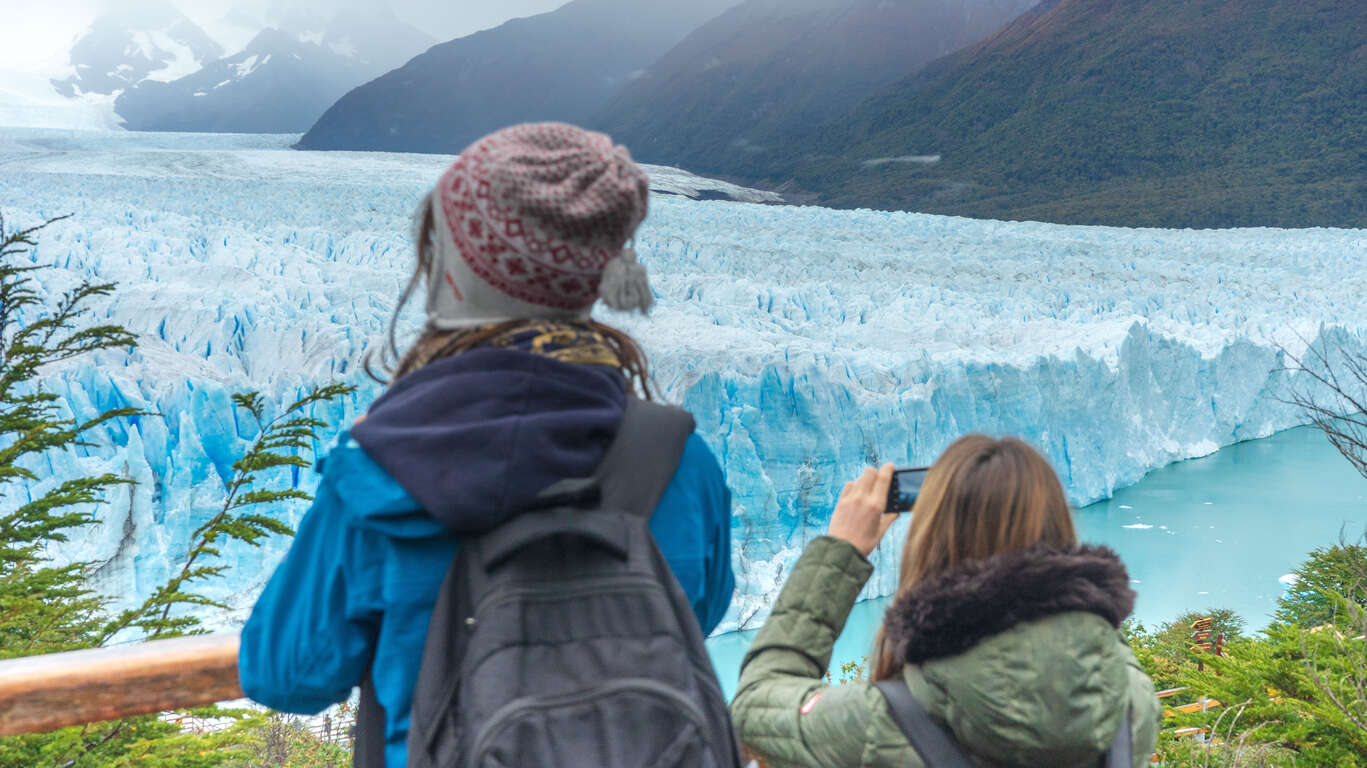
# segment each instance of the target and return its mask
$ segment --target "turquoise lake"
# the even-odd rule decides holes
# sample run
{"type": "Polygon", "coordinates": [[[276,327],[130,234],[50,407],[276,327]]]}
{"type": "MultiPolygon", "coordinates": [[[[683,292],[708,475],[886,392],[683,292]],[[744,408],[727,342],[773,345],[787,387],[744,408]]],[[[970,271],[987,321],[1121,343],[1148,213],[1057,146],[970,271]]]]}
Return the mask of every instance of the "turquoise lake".
{"type": "MultiPolygon", "coordinates": [[[[1240,612],[1254,629],[1266,625],[1285,586],[1278,579],[1292,571],[1312,549],[1345,540],[1356,541],[1367,531],[1367,479],[1358,474],[1317,429],[1307,427],[1285,431],[1269,438],[1232,445],[1204,458],[1173,464],[1150,473],[1137,484],[1117,491],[1111,499],[1077,510],[1074,517],[1081,539],[1110,546],[1123,557],[1138,595],[1135,616],[1149,626],[1171,619],[1184,611],[1226,606],[1240,612]]],[[[832,667],[867,656],[888,601],[883,599],[857,604],[836,647],[832,667]]],[[[729,698],[734,689],[741,660],[756,632],[746,631],[709,638],[708,647],[729,698]]]]}

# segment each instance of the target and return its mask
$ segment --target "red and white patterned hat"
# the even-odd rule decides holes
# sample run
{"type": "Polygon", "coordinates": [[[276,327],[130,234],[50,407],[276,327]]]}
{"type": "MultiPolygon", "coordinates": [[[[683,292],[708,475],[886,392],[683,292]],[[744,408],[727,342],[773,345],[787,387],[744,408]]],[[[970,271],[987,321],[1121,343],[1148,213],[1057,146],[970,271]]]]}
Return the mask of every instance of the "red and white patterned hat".
{"type": "Polygon", "coordinates": [[[614,145],[609,137],[559,122],[516,125],[483,138],[466,150],[443,175],[423,205],[432,208],[435,224],[428,275],[427,321],[436,328],[451,329],[521,318],[586,317],[598,297],[615,309],[649,310],[651,295],[644,270],[626,245],[647,213],[648,180],[624,147],[614,145]]]}

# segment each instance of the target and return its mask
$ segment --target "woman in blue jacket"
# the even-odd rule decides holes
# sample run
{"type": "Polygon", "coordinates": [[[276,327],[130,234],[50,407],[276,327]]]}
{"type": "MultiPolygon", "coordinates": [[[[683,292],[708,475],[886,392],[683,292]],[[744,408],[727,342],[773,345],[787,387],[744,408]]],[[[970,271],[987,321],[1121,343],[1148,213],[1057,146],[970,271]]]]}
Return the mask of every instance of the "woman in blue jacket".
{"type": "MultiPolygon", "coordinates": [[[[310,715],[342,700],[368,675],[385,716],[385,761],[391,768],[405,765],[409,708],[434,602],[462,535],[488,531],[524,508],[541,490],[562,479],[591,476],[615,435],[630,388],[648,397],[645,357],[628,336],[589,318],[597,298],[614,309],[648,311],[652,299],[644,272],[626,243],[645,216],[648,190],[645,177],[626,151],[603,136],[558,123],[507,128],[474,144],[452,165],[418,209],[418,265],[399,305],[425,280],[427,323],[418,341],[399,359],[392,384],[319,465],[323,475],[313,506],[298,528],[292,547],[266,587],[243,630],[239,661],[241,685],[250,698],[279,710],[310,715]]],[[[721,469],[703,441],[694,433],[649,525],[705,634],[716,627],[729,606],[734,584],[730,563],[730,498],[721,469]]],[[[388,353],[398,357],[391,325],[388,353]]]]}

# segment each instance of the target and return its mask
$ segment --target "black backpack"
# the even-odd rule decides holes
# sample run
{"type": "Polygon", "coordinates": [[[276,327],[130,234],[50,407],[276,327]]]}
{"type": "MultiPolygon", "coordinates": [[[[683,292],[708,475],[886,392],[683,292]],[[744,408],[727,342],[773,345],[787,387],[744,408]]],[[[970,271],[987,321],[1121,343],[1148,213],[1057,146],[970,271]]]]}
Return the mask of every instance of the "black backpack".
{"type": "MultiPolygon", "coordinates": [[[[412,704],[408,745],[408,768],[675,768],[735,768],[741,764],[729,714],[690,604],[649,532],[648,521],[677,468],[694,420],[681,410],[630,398],[618,433],[594,477],[557,483],[541,494],[538,505],[485,534],[463,538],[435,604],[412,704]]],[[[355,753],[357,766],[383,767],[383,718],[368,684],[363,686],[355,753]]]]}
{"type": "MultiPolygon", "coordinates": [[[[932,719],[901,679],[877,681],[874,685],[883,695],[889,706],[893,719],[920,757],[927,768],[975,768],[978,764],[970,757],[951,732],[939,725],[932,719]]],[[[1127,714],[1110,747],[1099,759],[1099,768],[1132,768],[1131,714],[1127,710],[1127,714]]]]}

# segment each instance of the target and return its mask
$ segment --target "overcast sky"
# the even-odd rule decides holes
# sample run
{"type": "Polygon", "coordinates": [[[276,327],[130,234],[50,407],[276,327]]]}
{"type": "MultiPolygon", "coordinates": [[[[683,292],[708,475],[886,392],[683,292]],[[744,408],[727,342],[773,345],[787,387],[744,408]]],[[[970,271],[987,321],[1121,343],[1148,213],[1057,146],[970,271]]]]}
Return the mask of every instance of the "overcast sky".
{"type": "MultiPolygon", "coordinates": [[[[509,19],[546,12],[564,4],[568,0],[169,0],[197,22],[208,22],[221,17],[236,5],[259,18],[265,15],[264,8],[291,5],[315,8],[335,7],[343,3],[389,5],[399,17],[443,41],[495,26],[509,19]]],[[[61,61],[74,39],[103,8],[127,8],[131,3],[147,0],[0,0],[0,17],[4,31],[4,44],[0,46],[0,68],[33,71],[45,69],[61,61]]]]}

